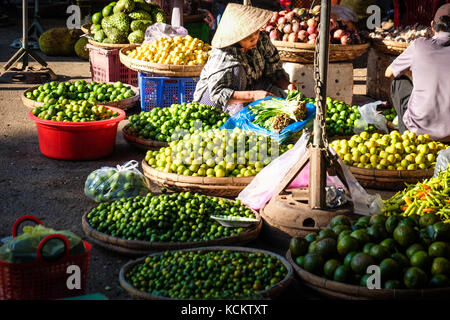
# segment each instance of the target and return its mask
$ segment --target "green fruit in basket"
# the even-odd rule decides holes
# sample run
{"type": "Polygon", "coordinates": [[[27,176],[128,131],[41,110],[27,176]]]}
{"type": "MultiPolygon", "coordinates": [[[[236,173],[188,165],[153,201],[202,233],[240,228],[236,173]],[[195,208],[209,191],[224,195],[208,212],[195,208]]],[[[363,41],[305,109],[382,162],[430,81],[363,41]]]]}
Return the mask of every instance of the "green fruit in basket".
{"type": "Polygon", "coordinates": [[[95,34],[100,31],[101,31],[101,27],[102,28],[100,24],[92,24],[90,28],[90,32],[93,34],[95,34]]]}
{"type": "Polygon", "coordinates": [[[128,14],[129,18],[130,18],[133,20],[153,20],[151,14],[144,10],[135,10],[135,11],[128,14]]]}
{"type": "Polygon", "coordinates": [[[115,9],[119,12],[128,12],[126,13],[132,12],[135,7],[135,4],[133,0],[119,0],[115,6],[115,9]]]}
{"type": "Polygon", "coordinates": [[[157,10],[153,12],[153,21],[157,22],[158,23],[165,23],[166,21],[164,13],[162,10],[157,10]]]}
{"type": "Polygon", "coordinates": [[[93,14],[92,19],[92,23],[98,25],[99,25],[102,19],[102,17],[103,17],[101,12],[96,12],[98,13],[93,14]]]}
{"type": "Polygon", "coordinates": [[[104,18],[110,16],[112,14],[114,6],[108,5],[109,6],[105,6],[102,11],[102,17],[104,18]]]}
{"type": "Polygon", "coordinates": [[[144,31],[138,30],[129,34],[128,39],[129,43],[134,44],[138,43],[142,43],[144,41],[145,37],[144,31]]]}
{"type": "Polygon", "coordinates": [[[94,40],[98,42],[103,42],[105,40],[106,36],[103,30],[100,30],[96,32],[94,36],[94,40]]]}
{"type": "Polygon", "coordinates": [[[130,27],[132,31],[137,31],[139,30],[145,33],[146,29],[152,24],[152,21],[150,20],[135,20],[131,22],[130,27]]]}

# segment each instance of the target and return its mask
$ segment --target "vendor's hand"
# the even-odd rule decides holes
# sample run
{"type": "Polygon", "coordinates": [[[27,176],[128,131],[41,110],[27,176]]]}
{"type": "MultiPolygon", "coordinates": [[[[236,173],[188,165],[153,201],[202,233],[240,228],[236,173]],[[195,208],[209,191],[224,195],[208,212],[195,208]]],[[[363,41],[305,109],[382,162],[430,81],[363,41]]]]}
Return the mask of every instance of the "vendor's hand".
{"type": "Polygon", "coordinates": [[[265,98],[269,96],[273,96],[275,95],[270,92],[262,90],[255,90],[257,91],[252,91],[252,97],[253,101],[259,100],[265,98]]]}

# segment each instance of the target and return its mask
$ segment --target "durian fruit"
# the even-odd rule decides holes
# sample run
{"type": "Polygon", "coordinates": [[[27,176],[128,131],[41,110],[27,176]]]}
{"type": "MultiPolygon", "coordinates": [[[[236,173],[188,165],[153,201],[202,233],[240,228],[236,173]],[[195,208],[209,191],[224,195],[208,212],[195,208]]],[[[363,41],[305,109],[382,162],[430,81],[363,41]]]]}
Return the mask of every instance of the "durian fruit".
{"type": "Polygon", "coordinates": [[[79,38],[82,33],[80,30],[74,29],[70,30],[66,28],[54,28],[45,31],[39,38],[39,46],[41,51],[45,54],[51,56],[71,56],[75,55],[75,44],[79,38]]]}

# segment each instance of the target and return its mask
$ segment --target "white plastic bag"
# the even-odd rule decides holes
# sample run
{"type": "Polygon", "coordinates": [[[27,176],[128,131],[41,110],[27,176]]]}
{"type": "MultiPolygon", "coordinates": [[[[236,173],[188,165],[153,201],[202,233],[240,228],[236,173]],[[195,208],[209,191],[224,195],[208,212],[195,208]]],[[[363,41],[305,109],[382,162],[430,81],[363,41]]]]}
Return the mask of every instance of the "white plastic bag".
{"type": "Polygon", "coordinates": [[[242,203],[256,210],[262,208],[272,197],[277,187],[290,169],[304,154],[310,137],[310,133],[304,133],[294,146],[294,147],[277,158],[259,172],[248,186],[238,195],[237,199],[241,200],[242,203]]]}
{"type": "Polygon", "coordinates": [[[144,177],[141,172],[137,169],[139,163],[135,160],[131,160],[122,166],[118,165],[116,168],[110,167],[103,167],[92,172],[86,179],[84,191],[87,196],[97,202],[105,202],[113,200],[118,200],[122,198],[133,197],[140,195],[144,195],[148,193],[148,188],[144,177]]]}
{"type": "Polygon", "coordinates": [[[170,38],[177,36],[184,37],[188,35],[188,30],[183,27],[174,27],[168,24],[162,23],[155,23],[147,28],[145,35],[145,39],[144,42],[150,43],[163,37],[170,38]]]}
{"type": "Polygon", "coordinates": [[[440,172],[445,170],[449,167],[450,161],[450,147],[440,152],[437,158],[434,173],[434,177],[437,177],[440,172]]]}
{"type": "Polygon", "coordinates": [[[361,118],[355,121],[354,130],[354,134],[358,134],[364,131],[368,126],[370,124],[374,125],[377,128],[384,131],[384,132],[388,133],[387,123],[387,119],[381,114],[377,113],[377,106],[381,104],[385,104],[386,102],[378,101],[370,103],[357,108],[361,115],[361,118]]]}

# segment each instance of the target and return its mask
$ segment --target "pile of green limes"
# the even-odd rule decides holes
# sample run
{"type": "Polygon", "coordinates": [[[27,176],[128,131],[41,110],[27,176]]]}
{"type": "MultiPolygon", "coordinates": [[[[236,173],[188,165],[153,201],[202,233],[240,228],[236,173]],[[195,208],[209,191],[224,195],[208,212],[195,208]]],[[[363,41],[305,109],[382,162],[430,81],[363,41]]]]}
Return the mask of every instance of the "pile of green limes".
{"type": "Polygon", "coordinates": [[[113,202],[101,204],[88,213],[87,217],[90,227],[114,237],[130,240],[140,240],[154,242],[175,242],[204,241],[227,237],[238,234],[245,228],[225,228],[209,216],[214,215],[224,215],[256,218],[251,210],[242,205],[239,201],[233,202],[219,198],[185,192],[180,193],[164,194],[159,196],[147,195],[142,197],[126,198],[113,202]]]}
{"type": "Polygon", "coordinates": [[[274,158],[292,148],[293,144],[287,145],[281,145],[267,137],[258,135],[252,132],[246,132],[236,128],[234,130],[218,129],[205,132],[197,132],[193,134],[184,136],[182,140],[170,142],[169,147],[162,148],[158,151],[147,151],[145,160],[152,168],[169,173],[176,173],[182,175],[216,177],[233,177],[254,176],[270,163],[274,158]]]}
{"type": "Polygon", "coordinates": [[[349,140],[345,139],[332,141],[330,145],[338,154],[346,165],[355,166],[360,168],[375,169],[402,170],[423,170],[434,166],[438,153],[447,147],[443,143],[432,141],[428,134],[422,135],[418,135],[413,132],[406,131],[402,134],[395,130],[388,134],[371,133],[363,132],[361,134],[352,136],[349,140]]]}
{"type": "Polygon", "coordinates": [[[144,262],[133,267],[125,276],[127,281],[136,288],[141,291],[165,297],[184,299],[231,299],[254,298],[259,296],[258,291],[269,289],[281,281],[287,275],[287,270],[279,259],[270,255],[259,253],[242,252],[229,250],[214,251],[199,250],[195,251],[168,251],[163,254],[147,257],[144,262]]]}
{"type": "Polygon", "coordinates": [[[103,102],[118,101],[133,97],[137,94],[130,88],[126,86],[121,82],[119,81],[112,84],[101,82],[100,83],[93,81],[88,83],[84,80],[79,80],[74,82],[62,82],[58,83],[54,81],[46,83],[34,90],[26,93],[27,98],[37,101],[51,104],[60,103],[66,100],[86,100],[94,102],[103,102]]]}
{"type": "Polygon", "coordinates": [[[37,107],[33,109],[32,113],[39,118],[49,120],[67,122],[84,122],[105,120],[117,117],[119,114],[104,106],[97,106],[94,102],[84,101],[63,101],[59,103],[50,104],[50,103],[45,104],[41,107],[37,107]]]}
{"type": "Polygon", "coordinates": [[[146,139],[153,140],[171,142],[172,138],[176,140],[180,136],[187,133],[192,133],[195,131],[206,131],[212,129],[220,128],[225,123],[229,116],[221,111],[217,108],[200,104],[196,102],[191,103],[173,104],[167,108],[154,108],[150,111],[130,116],[128,132],[132,135],[146,139]]]}
{"type": "Polygon", "coordinates": [[[405,217],[395,215],[388,218],[382,215],[365,216],[353,223],[345,216],[334,217],[329,228],[321,230],[318,234],[314,233],[309,234],[304,238],[292,238],[290,245],[291,253],[299,266],[307,271],[332,280],[366,287],[369,279],[373,274],[368,271],[368,267],[374,265],[378,266],[381,274],[381,284],[384,289],[416,289],[450,287],[450,225],[433,219],[423,220],[416,215],[405,217]]]}

